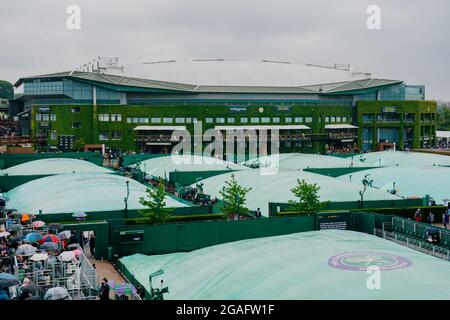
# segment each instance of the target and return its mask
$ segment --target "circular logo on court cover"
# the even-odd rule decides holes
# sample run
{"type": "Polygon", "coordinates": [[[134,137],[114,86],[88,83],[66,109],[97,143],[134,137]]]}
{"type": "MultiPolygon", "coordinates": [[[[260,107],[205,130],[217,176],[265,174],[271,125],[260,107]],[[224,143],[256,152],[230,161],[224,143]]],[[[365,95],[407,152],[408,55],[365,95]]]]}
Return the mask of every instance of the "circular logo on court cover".
{"type": "Polygon", "coordinates": [[[362,271],[366,271],[369,266],[376,266],[380,268],[380,270],[394,270],[409,267],[412,263],[411,261],[405,258],[387,253],[367,251],[355,251],[351,252],[347,252],[338,254],[332,257],[328,260],[328,264],[332,267],[347,270],[362,271]]]}

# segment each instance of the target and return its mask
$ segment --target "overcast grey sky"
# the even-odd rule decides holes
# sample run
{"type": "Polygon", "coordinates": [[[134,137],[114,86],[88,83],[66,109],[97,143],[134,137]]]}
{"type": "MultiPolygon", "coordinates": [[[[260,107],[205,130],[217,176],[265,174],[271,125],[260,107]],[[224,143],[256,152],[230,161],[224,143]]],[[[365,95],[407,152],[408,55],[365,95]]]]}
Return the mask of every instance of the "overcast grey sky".
{"type": "Polygon", "coordinates": [[[2,0],[0,6],[0,78],[13,82],[23,76],[70,70],[99,56],[118,56],[121,63],[174,59],[209,58],[222,58],[256,60],[264,59],[330,65],[337,63],[348,63],[355,67],[363,67],[378,77],[403,80],[410,84],[426,84],[427,99],[450,100],[450,43],[449,39],[450,21],[450,1],[446,0],[367,0],[313,0],[131,0],[124,1],[102,0],[34,0],[8,1],[2,0]],[[368,30],[366,26],[366,8],[373,3],[381,8],[381,30],[368,30]],[[68,30],[66,26],[67,15],[66,10],[71,3],[81,7],[81,30],[68,30]]]}

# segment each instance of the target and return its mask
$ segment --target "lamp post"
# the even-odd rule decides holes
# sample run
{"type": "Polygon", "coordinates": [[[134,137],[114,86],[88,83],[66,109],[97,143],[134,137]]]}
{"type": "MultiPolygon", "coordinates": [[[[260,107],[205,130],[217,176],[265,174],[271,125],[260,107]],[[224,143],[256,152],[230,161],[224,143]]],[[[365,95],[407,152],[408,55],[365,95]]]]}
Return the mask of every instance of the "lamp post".
{"type": "Polygon", "coordinates": [[[128,200],[130,193],[129,185],[129,181],[127,179],[126,184],[127,190],[127,194],[125,198],[124,197],[125,207],[125,218],[127,218],[128,204],[128,200]]]}

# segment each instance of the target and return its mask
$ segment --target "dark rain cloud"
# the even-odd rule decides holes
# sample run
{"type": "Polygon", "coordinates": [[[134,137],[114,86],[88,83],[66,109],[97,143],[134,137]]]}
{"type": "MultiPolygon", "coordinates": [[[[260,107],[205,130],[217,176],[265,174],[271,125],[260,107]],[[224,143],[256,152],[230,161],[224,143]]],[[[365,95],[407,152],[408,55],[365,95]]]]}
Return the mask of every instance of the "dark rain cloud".
{"type": "Polygon", "coordinates": [[[23,0],[19,1],[1,1],[0,6],[0,77],[13,82],[22,76],[72,69],[98,56],[118,56],[123,63],[172,59],[207,58],[226,58],[256,60],[265,59],[332,65],[336,63],[349,63],[353,66],[364,68],[379,77],[404,80],[412,84],[426,84],[428,99],[450,100],[450,65],[447,60],[450,55],[450,43],[448,39],[450,3],[445,0],[428,1],[386,0],[373,1],[369,0],[315,1],[285,0],[131,0],[124,1],[90,0],[23,0]],[[66,7],[71,4],[79,5],[82,11],[82,30],[72,31],[66,29],[66,7]],[[372,4],[380,5],[382,17],[382,30],[372,32],[366,28],[366,8],[372,4]]]}

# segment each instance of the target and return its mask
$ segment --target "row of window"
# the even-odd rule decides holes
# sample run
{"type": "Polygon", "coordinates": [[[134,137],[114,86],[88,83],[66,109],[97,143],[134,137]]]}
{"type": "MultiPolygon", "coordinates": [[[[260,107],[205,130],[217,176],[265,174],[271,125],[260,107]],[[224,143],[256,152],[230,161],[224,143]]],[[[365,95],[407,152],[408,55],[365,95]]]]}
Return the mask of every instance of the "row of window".
{"type": "MultiPolygon", "coordinates": [[[[198,118],[186,117],[133,117],[127,117],[127,123],[138,124],[146,124],[148,123],[157,124],[161,123],[166,124],[188,124],[197,122],[198,118]]],[[[240,123],[251,123],[255,124],[264,123],[280,123],[282,119],[279,117],[240,117],[239,119],[240,123]]],[[[215,117],[217,118],[208,117],[204,119],[207,124],[225,124],[223,123],[233,124],[238,120],[234,117],[215,117]]],[[[352,117],[340,116],[326,116],[323,120],[327,123],[346,123],[352,121],[352,117]]],[[[313,118],[311,117],[284,117],[284,123],[313,123],[313,118]]],[[[99,114],[99,121],[104,122],[112,121],[113,122],[118,122],[122,120],[121,114],[99,114]]]]}
{"type": "Polygon", "coordinates": [[[174,118],[170,117],[150,117],[152,118],[144,117],[128,117],[127,119],[127,123],[139,124],[137,123],[144,124],[149,123],[156,124],[160,123],[169,124],[176,123],[178,124],[193,123],[197,122],[197,118],[193,118],[189,117],[186,118],[182,117],[178,117],[174,118]]]}
{"type": "Polygon", "coordinates": [[[56,121],[56,114],[42,114],[38,113],[37,115],[36,113],[36,121],[56,121]]]}
{"type": "Polygon", "coordinates": [[[122,132],[120,131],[113,131],[109,132],[105,131],[99,133],[99,139],[100,141],[115,140],[121,140],[122,138],[122,132]]]}
{"type": "Polygon", "coordinates": [[[122,120],[122,115],[120,114],[99,114],[99,118],[98,116],[99,121],[104,122],[110,122],[108,121],[115,122],[121,122],[122,120]]]}

